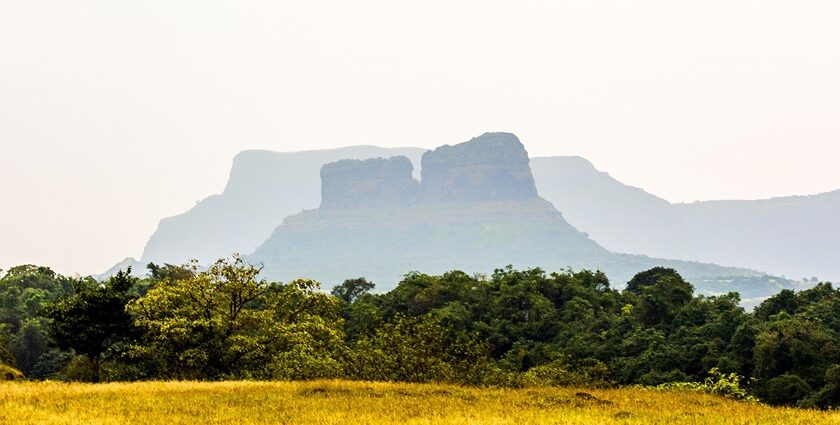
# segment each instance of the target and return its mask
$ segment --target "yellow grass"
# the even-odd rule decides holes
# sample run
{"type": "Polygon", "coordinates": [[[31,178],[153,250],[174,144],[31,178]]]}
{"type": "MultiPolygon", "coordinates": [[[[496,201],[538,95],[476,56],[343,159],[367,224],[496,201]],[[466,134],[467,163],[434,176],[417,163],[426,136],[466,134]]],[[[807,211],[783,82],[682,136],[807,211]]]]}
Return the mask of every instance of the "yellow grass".
{"type": "Polygon", "coordinates": [[[205,383],[179,382],[117,383],[111,384],[69,384],[50,382],[18,382],[0,383],[0,424],[293,424],[380,424],[403,423],[418,424],[441,423],[464,424],[732,424],[840,424],[840,414],[792,409],[773,408],[757,404],[742,403],[702,394],[635,389],[605,390],[547,389],[527,389],[519,390],[463,388],[456,386],[319,381],[288,383],[242,382],[205,383]]]}

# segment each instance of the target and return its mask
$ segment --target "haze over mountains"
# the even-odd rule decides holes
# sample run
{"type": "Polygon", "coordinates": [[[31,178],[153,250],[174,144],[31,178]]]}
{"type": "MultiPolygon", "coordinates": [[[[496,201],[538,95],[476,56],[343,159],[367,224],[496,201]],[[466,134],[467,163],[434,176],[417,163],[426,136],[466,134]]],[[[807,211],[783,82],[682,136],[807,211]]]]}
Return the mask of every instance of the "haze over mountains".
{"type": "Polygon", "coordinates": [[[579,157],[533,158],[532,167],[540,194],[560,209],[569,221],[608,249],[657,256],[736,265],[795,278],[817,278],[840,282],[840,191],[808,196],[795,196],[761,200],[695,202],[688,204],[674,204],[639,189],[623,184],[579,157]]]}
{"type": "MultiPolygon", "coordinates": [[[[757,201],[725,201],[672,204],[641,189],[625,185],[580,157],[531,158],[530,165],[539,195],[553,204],[573,226],[612,251],[731,265],[797,278],[816,276],[823,279],[840,280],[840,219],[840,192],[757,201]]],[[[222,193],[207,198],[182,215],[164,219],[151,237],[139,262],[129,259],[117,266],[133,265],[140,271],[147,262],[183,263],[194,257],[204,264],[233,252],[252,253],[287,216],[318,207],[321,200],[321,167],[327,163],[348,159],[406,156],[413,167],[413,177],[419,177],[421,170],[420,158],[426,150],[419,148],[388,149],[369,146],[357,146],[339,149],[285,153],[246,150],[235,157],[228,184],[222,193]]],[[[427,180],[435,175],[428,173],[422,177],[427,180]]]]}
{"type": "MultiPolygon", "coordinates": [[[[332,246],[362,252],[361,247],[385,246],[383,239],[410,239],[410,226],[437,226],[437,235],[470,216],[483,226],[481,231],[474,228],[461,235],[431,241],[421,232],[414,243],[451,248],[460,255],[460,262],[435,261],[401,261],[396,258],[411,251],[392,243],[380,268],[380,285],[412,269],[433,273],[456,267],[473,272],[508,264],[520,266],[599,268],[610,273],[616,285],[646,266],[671,264],[709,292],[737,289],[746,296],[757,296],[791,284],[783,279],[756,281],[764,272],[795,277],[840,275],[825,242],[796,248],[783,238],[809,239],[808,231],[831,235],[830,211],[840,208],[821,197],[797,197],[785,202],[743,201],[738,213],[726,214],[730,202],[675,205],[637,188],[625,186],[580,157],[533,158],[528,164],[527,153],[497,157],[512,140],[521,147],[514,135],[490,133],[479,138],[481,142],[440,148],[421,163],[422,148],[387,149],[365,146],[330,150],[287,153],[248,150],[236,156],[227,187],[222,194],[209,197],[184,214],[163,220],[147,245],[141,261],[128,260],[118,266],[133,264],[140,270],[148,262],[180,263],[196,257],[203,264],[236,251],[266,263],[266,272],[277,278],[305,276],[322,279],[328,283],[361,273],[373,279],[376,272],[351,268],[347,257],[334,274],[323,263],[303,265],[316,257],[337,258],[312,241],[333,241],[332,246]],[[489,246],[498,254],[503,248],[520,246],[502,231],[488,232],[489,227],[514,229],[512,222],[521,223],[509,236],[515,238],[530,232],[532,246],[546,245],[541,249],[512,249],[499,256],[483,249],[489,246]],[[780,204],[788,211],[807,209],[816,220],[804,224],[795,213],[777,213],[780,204]],[[477,257],[471,260],[462,255],[469,237],[485,240],[485,245],[470,247],[477,257]],[[617,256],[606,250],[684,260],[678,263],[635,256],[617,256]],[[529,184],[506,187],[510,182],[498,176],[517,174],[529,184]],[[431,204],[457,201],[458,208],[429,208],[431,204]],[[334,228],[357,228],[354,238],[339,242],[352,234],[336,232],[334,228]],[[744,269],[700,265],[694,260],[736,266],[744,269]],[[494,175],[493,183],[475,186],[476,179],[494,175]],[[521,199],[493,198],[505,193],[521,195],[521,199]],[[561,253],[558,241],[572,241],[563,246],[575,248],[561,253]],[[383,186],[371,185],[376,180],[395,183],[383,186]],[[403,226],[396,234],[381,230],[403,226]],[[341,160],[381,158],[372,162],[341,160]],[[480,214],[471,203],[483,202],[480,214]],[[469,172],[450,174],[456,167],[469,172]],[[808,252],[822,249],[822,253],[814,257],[808,252]],[[738,226],[749,221],[746,233],[738,226]],[[348,213],[364,209],[364,215],[348,213]],[[753,219],[752,211],[764,211],[753,219]],[[700,226],[720,226],[711,230],[700,226]],[[398,155],[405,158],[385,160],[398,155]]],[[[416,259],[423,258],[420,252],[412,252],[416,259]]]]}
{"type": "Polygon", "coordinates": [[[617,282],[625,282],[637,272],[660,265],[673,267],[695,282],[701,291],[711,294],[739,289],[749,281],[754,287],[743,291],[750,295],[762,295],[775,292],[788,283],[753,271],[692,262],[656,259],[643,256],[611,253],[569,224],[551,204],[538,196],[526,151],[516,136],[508,133],[488,133],[467,142],[426,152],[422,158],[422,177],[419,182],[412,177],[412,165],[406,157],[398,156],[387,159],[345,160],[327,164],[322,169],[322,199],[320,207],[287,218],[248,259],[264,265],[263,274],[271,279],[287,280],[302,276],[311,277],[330,286],[352,276],[365,276],[387,289],[394,286],[407,271],[418,271],[433,274],[455,269],[486,273],[508,264],[518,268],[537,267],[555,271],[567,268],[601,270],[617,282]]]}

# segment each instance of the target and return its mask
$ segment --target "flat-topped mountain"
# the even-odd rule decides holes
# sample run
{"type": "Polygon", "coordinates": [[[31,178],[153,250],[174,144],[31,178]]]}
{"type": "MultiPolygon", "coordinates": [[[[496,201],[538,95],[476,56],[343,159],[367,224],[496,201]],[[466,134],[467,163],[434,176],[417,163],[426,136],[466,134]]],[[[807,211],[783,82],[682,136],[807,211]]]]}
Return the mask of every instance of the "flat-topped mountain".
{"type": "Polygon", "coordinates": [[[402,158],[345,162],[324,165],[322,172],[325,196],[321,208],[290,216],[248,259],[264,266],[263,273],[270,279],[287,280],[303,276],[319,280],[330,286],[350,277],[364,276],[376,282],[381,290],[393,287],[405,273],[414,270],[426,273],[440,273],[453,269],[485,273],[508,264],[518,267],[540,267],[550,270],[590,268],[603,270],[620,286],[637,272],[659,265],[671,266],[694,281],[700,291],[719,293],[730,290],[747,280],[752,280],[758,292],[765,294],[778,291],[787,282],[771,280],[756,272],[707,264],[658,259],[610,252],[570,225],[552,205],[537,195],[524,146],[511,134],[488,134],[458,145],[441,148],[423,154],[423,179],[419,182],[419,196],[412,202],[393,196],[393,182],[404,182],[408,174],[405,168],[398,172],[384,172],[406,161],[402,158]],[[338,173],[347,177],[348,185],[336,185],[332,178],[338,173]],[[364,201],[352,202],[354,196],[364,201]]]}

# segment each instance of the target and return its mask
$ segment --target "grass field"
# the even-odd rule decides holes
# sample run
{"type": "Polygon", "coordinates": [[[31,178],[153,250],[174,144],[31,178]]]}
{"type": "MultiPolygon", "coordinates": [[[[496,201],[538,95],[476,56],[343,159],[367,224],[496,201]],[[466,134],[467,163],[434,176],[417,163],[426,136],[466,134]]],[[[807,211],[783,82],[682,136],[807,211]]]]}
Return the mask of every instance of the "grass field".
{"type": "Polygon", "coordinates": [[[636,389],[605,390],[547,389],[527,389],[517,390],[464,388],[455,386],[319,381],[288,383],[237,382],[210,383],[166,382],[99,384],[69,384],[50,382],[0,383],[0,424],[293,424],[388,424],[392,423],[519,424],[573,423],[578,424],[748,424],[768,423],[791,424],[840,424],[840,413],[773,408],[757,404],[743,403],[703,394],[636,389]]]}

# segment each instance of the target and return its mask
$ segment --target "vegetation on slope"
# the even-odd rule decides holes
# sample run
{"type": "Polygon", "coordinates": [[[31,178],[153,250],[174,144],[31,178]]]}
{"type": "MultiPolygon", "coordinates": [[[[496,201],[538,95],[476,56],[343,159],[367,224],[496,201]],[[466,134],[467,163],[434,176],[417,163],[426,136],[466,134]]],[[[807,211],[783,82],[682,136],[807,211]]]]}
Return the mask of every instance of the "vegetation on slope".
{"type": "Polygon", "coordinates": [[[263,272],[269,279],[288,280],[303,276],[317,280],[330,287],[340,283],[349,276],[364,276],[374,281],[384,290],[393,289],[407,271],[418,270],[431,274],[440,274],[453,269],[489,273],[501,265],[511,264],[518,268],[542,267],[550,270],[596,268],[617,282],[625,283],[641,270],[659,266],[673,268],[691,279],[699,293],[724,294],[732,290],[739,290],[745,299],[769,296],[791,285],[786,279],[774,278],[755,271],[694,262],[658,259],[638,255],[620,254],[608,251],[566,222],[562,214],[544,199],[535,198],[529,200],[428,204],[398,207],[334,209],[315,209],[288,217],[256,251],[248,256],[249,261],[265,265],[263,272]]]}

